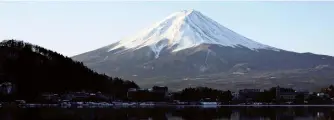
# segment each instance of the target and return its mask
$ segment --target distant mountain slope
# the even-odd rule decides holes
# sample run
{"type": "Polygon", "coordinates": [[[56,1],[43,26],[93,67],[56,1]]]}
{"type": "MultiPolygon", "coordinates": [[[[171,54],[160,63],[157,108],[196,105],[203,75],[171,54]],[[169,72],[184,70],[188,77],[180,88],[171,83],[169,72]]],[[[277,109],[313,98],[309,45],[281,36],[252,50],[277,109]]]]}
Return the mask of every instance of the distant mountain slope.
{"type": "MultiPolygon", "coordinates": [[[[334,62],[334,58],[330,56],[307,53],[297,53],[283,50],[259,43],[238,34],[221,25],[197,11],[191,10],[186,10],[174,13],[158,23],[134,36],[104,47],[72,57],[75,60],[82,61],[84,64],[100,73],[104,73],[110,75],[119,75],[126,78],[135,80],[139,84],[145,86],[151,86],[154,84],[169,85],[169,87],[177,89],[195,85],[205,86],[223,89],[226,88],[232,88],[227,83],[235,81],[242,81],[242,83],[238,82],[233,89],[236,89],[245,86],[247,87],[272,86],[279,84],[279,82],[273,82],[269,78],[268,82],[262,81],[259,85],[253,84],[253,78],[260,79],[267,74],[276,73],[280,73],[285,71],[304,70],[313,69],[318,66],[328,66],[328,68],[333,68],[334,62]],[[220,80],[225,82],[220,84],[220,80]]],[[[299,85],[294,82],[320,78],[321,76],[310,76],[306,72],[298,79],[291,80],[291,84],[287,81],[281,83],[286,86],[294,83],[295,87],[304,87],[299,85]]],[[[329,76],[311,84],[316,85],[333,83],[331,76],[329,76]]],[[[285,74],[289,76],[295,76],[293,72],[285,74]]]]}
{"type": "Polygon", "coordinates": [[[76,62],[71,59],[60,54],[46,49],[41,47],[20,41],[10,40],[5,40],[0,43],[0,83],[6,82],[10,82],[14,84],[15,88],[14,94],[18,98],[32,100],[34,100],[37,95],[44,92],[49,92],[60,93],[72,91],[79,91],[83,90],[90,91],[99,91],[120,96],[121,94],[125,95],[126,90],[130,87],[138,87],[135,83],[128,81],[124,81],[121,79],[108,77],[108,76],[99,74],[89,69],[80,62],[76,62]]]}

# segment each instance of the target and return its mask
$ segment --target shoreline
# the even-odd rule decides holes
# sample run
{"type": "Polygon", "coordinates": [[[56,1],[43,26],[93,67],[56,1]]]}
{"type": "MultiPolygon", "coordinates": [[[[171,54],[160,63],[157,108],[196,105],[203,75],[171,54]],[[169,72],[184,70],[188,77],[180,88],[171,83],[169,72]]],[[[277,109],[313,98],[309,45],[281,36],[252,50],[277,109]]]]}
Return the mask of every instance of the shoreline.
{"type": "Polygon", "coordinates": [[[198,107],[209,108],[230,107],[334,107],[334,104],[220,104],[214,103],[208,104],[210,103],[194,104],[178,104],[173,103],[145,102],[63,102],[61,103],[14,103],[0,104],[0,108],[41,108],[45,107],[58,108],[56,107],[63,108],[106,108],[111,107],[109,108],[116,107],[166,107],[198,107]]]}
{"type": "MultiPolygon", "coordinates": [[[[52,104],[20,104],[22,105],[18,105],[15,107],[22,108],[64,108],[112,108],[116,107],[133,108],[141,108],[141,107],[145,108],[150,107],[148,108],[155,107],[192,107],[211,108],[232,107],[334,107],[334,105],[333,104],[325,105],[182,105],[164,104],[159,104],[141,105],[123,105],[119,104],[117,105],[113,104],[101,105],[90,105],[86,104],[80,105],[70,105],[52,104]]],[[[5,106],[1,106],[0,108],[3,108],[7,106],[5,106]]],[[[13,107],[15,106],[10,106],[13,107]]]]}

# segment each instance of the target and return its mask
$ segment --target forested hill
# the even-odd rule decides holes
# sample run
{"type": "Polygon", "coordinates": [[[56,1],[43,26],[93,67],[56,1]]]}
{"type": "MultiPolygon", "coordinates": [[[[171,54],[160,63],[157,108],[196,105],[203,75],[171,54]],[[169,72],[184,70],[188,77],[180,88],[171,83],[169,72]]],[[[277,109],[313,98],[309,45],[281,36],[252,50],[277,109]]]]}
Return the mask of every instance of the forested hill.
{"type": "Polygon", "coordinates": [[[118,97],[123,97],[128,88],[138,87],[133,81],[125,81],[119,78],[112,78],[105,75],[98,74],[85,66],[80,62],[74,61],[70,58],[42,47],[21,41],[13,40],[5,40],[0,43],[0,83],[7,82],[11,82],[15,88],[13,94],[16,98],[33,100],[38,95],[45,92],[61,93],[71,91],[79,91],[83,90],[88,91],[99,91],[117,96],[118,97]]]}

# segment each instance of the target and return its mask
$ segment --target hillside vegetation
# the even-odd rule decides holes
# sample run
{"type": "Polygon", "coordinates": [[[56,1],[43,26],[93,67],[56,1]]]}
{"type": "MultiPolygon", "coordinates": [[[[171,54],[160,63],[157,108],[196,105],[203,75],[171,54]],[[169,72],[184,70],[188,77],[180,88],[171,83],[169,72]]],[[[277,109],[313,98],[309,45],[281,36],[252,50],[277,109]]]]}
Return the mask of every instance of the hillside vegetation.
{"type": "Polygon", "coordinates": [[[18,99],[34,100],[39,95],[45,92],[62,93],[70,91],[82,91],[82,90],[95,92],[100,91],[114,96],[120,98],[125,96],[128,88],[135,88],[139,87],[132,81],[126,81],[119,78],[114,78],[99,74],[83,65],[83,63],[75,61],[68,57],[42,47],[21,41],[13,40],[5,40],[0,43],[0,83],[9,82],[14,85],[13,95],[18,99]]]}

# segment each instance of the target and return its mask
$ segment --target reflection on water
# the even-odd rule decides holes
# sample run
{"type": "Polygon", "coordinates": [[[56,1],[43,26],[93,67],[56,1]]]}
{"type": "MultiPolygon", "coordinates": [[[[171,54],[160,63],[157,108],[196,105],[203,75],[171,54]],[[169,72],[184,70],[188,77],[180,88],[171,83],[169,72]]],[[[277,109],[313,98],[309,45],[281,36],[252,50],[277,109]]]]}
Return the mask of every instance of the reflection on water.
{"type": "Polygon", "coordinates": [[[169,119],[174,120],[206,120],[217,119],[228,120],[226,119],[235,120],[334,120],[334,108],[330,107],[263,107],[259,108],[249,107],[233,107],[211,108],[187,107],[182,108],[172,107],[158,107],[156,108],[99,108],[101,109],[93,108],[81,108],[83,109],[75,108],[66,108],[68,109],[60,108],[55,108],[13,109],[8,109],[2,108],[0,111],[0,120],[113,120],[113,119],[117,120],[128,119],[133,120],[142,119],[165,120],[169,119]]]}

